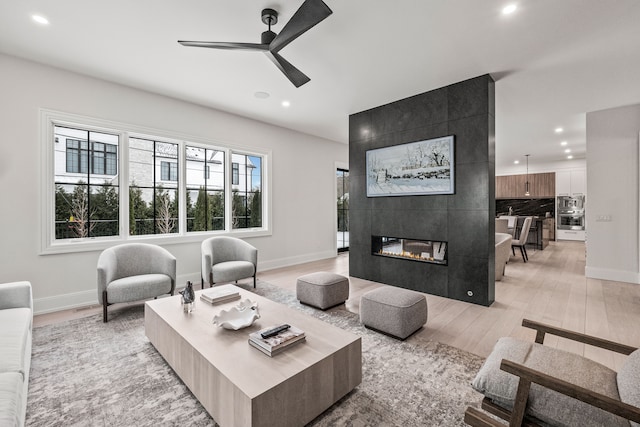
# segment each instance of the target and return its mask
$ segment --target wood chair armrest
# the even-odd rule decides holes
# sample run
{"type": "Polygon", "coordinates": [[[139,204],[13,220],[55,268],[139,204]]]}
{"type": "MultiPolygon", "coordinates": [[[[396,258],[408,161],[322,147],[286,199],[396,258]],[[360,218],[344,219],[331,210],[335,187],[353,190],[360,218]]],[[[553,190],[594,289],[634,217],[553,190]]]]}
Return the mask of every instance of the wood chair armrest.
{"type": "Polygon", "coordinates": [[[468,407],[465,412],[464,417],[464,422],[468,425],[475,427],[506,427],[506,424],[504,424],[499,421],[492,418],[483,412],[473,407],[468,407]]]}
{"type": "MultiPolygon", "coordinates": [[[[638,408],[593,391],[543,373],[506,359],[503,359],[500,367],[504,371],[520,377],[520,382],[536,383],[550,389],[574,398],[581,401],[632,421],[640,422],[640,408],[638,408]]],[[[523,402],[515,401],[514,409],[523,404],[526,405],[526,401],[528,393],[522,397],[526,400],[523,402]]]]}
{"type": "Polygon", "coordinates": [[[532,329],[537,331],[535,342],[539,344],[543,344],[544,338],[546,333],[569,339],[601,348],[628,355],[637,349],[637,348],[596,337],[568,330],[541,323],[526,319],[523,319],[522,326],[532,329]]]}

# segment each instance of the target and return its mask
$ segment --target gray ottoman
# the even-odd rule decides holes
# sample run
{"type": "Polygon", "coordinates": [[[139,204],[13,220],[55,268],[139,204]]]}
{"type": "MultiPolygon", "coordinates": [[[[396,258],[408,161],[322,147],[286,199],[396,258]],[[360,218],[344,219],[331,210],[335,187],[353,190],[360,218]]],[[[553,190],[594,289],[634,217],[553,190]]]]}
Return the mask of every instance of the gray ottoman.
{"type": "Polygon", "coordinates": [[[349,297],[349,282],[348,278],[335,273],[325,272],[317,272],[298,277],[296,287],[297,299],[302,303],[310,305],[324,310],[331,307],[344,303],[349,297]]]}
{"type": "Polygon", "coordinates": [[[427,306],[426,297],[421,293],[393,286],[385,286],[366,293],[360,299],[360,319],[363,324],[368,327],[404,340],[410,335],[422,327],[427,321],[427,306]]]}

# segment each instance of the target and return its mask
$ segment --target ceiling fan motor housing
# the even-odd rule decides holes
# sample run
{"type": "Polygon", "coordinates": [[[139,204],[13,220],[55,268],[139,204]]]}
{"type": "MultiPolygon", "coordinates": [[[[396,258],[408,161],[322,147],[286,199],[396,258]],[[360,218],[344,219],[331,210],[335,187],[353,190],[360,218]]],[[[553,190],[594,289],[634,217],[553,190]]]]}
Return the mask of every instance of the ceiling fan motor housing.
{"type": "Polygon", "coordinates": [[[271,43],[276,36],[276,32],[275,34],[273,31],[267,30],[269,31],[266,31],[261,34],[261,43],[267,45],[271,43]]]}

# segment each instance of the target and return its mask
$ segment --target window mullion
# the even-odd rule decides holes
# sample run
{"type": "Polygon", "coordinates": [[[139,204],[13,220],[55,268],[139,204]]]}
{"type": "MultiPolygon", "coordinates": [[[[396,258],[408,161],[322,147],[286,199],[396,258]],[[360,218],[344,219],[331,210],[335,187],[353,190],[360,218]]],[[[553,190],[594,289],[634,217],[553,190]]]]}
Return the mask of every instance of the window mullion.
{"type": "Polygon", "coordinates": [[[128,239],[130,236],[130,217],[129,213],[130,207],[130,199],[129,166],[129,134],[126,132],[122,132],[119,136],[120,142],[117,153],[116,164],[119,169],[118,172],[119,179],[120,223],[119,233],[121,238],[128,239]]]}

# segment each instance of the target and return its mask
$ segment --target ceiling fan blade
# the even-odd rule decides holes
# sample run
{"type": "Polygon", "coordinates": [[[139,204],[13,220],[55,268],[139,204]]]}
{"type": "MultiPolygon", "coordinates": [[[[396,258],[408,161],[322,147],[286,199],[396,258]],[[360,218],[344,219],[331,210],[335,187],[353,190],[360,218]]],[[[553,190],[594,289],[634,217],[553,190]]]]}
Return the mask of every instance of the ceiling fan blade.
{"type": "Polygon", "coordinates": [[[220,42],[192,41],[179,41],[177,42],[184,46],[195,47],[199,47],[219,49],[234,50],[252,50],[267,51],[269,46],[268,44],[246,43],[220,42]]]}
{"type": "Polygon", "coordinates": [[[266,51],[265,53],[269,58],[285,75],[294,85],[297,88],[310,81],[311,79],[277,53],[270,51],[266,51]]]}
{"type": "Polygon", "coordinates": [[[321,0],[305,0],[304,2],[271,43],[268,48],[273,52],[278,52],[302,34],[332,14],[332,10],[321,0]]]}

